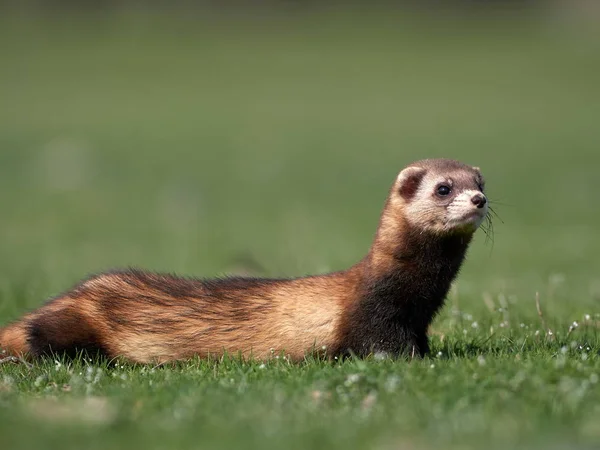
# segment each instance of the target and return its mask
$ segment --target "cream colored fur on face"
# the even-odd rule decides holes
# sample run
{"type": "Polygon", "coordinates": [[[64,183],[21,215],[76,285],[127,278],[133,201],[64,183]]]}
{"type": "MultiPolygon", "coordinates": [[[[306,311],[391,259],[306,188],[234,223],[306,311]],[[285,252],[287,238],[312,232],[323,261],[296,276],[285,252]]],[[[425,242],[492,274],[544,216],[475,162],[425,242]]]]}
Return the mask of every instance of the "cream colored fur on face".
{"type": "Polygon", "coordinates": [[[461,225],[474,230],[478,228],[482,223],[488,211],[488,205],[487,201],[483,208],[477,208],[477,205],[474,205],[471,200],[477,194],[485,196],[479,190],[465,190],[455,197],[454,199],[447,208],[447,220],[446,227],[451,228],[461,227],[461,225]],[[470,215],[474,213],[478,213],[476,221],[468,220],[470,215]],[[465,223],[465,218],[468,221],[465,223]]]}

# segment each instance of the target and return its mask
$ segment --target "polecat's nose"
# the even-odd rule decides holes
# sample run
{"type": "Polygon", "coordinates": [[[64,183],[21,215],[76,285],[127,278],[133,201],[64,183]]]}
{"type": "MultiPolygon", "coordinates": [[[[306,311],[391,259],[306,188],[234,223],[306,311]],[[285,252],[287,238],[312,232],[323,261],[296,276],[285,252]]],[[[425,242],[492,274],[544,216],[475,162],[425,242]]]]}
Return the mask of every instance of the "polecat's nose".
{"type": "Polygon", "coordinates": [[[475,194],[471,199],[471,202],[478,208],[483,208],[485,205],[487,201],[485,196],[481,194],[477,193],[479,194],[475,194]]]}

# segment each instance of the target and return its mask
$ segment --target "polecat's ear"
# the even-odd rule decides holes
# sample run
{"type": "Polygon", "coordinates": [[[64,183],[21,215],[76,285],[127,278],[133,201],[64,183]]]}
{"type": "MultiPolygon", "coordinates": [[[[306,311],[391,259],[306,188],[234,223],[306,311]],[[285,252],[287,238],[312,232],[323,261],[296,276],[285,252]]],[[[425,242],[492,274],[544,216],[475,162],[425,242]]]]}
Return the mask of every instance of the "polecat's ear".
{"type": "Polygon", "coordinates": [[[472,166],[472,169],[475,170],[475,171],[480,173],[481,172],[480,167],[474,166],[472,166]]]}
{"type": "Polygon", "coordinates": [[[410,200],[417,191],[426,172],[426,170],[421,167],[411,166],[402,170],[398,176],[396,185],[399,193],[405,200],[410,200]]]}

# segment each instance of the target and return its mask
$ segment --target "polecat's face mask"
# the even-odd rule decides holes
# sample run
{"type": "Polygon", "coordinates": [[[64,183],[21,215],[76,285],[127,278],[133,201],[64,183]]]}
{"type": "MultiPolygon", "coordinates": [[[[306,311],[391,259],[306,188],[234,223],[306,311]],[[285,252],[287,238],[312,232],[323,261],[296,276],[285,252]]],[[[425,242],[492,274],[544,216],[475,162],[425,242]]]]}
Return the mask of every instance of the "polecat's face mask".
{"type": "Polygon", "coordinates": [[[436,167],[436,168],[416,166],[405,168],[398,176],[396,188],[400,202],[404,204],[405,218],[409,223],[421,229],[441,234],[448,233],[460,233],[471,234],[482,224],[488,213],[488,200],[483,191],[484,187],[484,181],[478,168],[466,166],[462,167],[436,167]]]}

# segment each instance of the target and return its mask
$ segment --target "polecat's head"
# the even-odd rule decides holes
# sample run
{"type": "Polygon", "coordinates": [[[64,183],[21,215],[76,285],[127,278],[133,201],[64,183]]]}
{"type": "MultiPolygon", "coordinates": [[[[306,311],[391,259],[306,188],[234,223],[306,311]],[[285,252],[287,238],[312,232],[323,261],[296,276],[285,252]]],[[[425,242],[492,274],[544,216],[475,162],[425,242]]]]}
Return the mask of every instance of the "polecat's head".
{"type": "Polygon", "coordinates": [[[401,208],[405,219],[409,224],[425,231],[429,231],[438,234],[471,234],[481,225],[488,212],[488,202],[484,190],[484,181],[479,169],[453,160],[443,159],[429,159],[415,162],[401,171],[394,186],[391,198],[392,204],[397,205],[401,208]]]}

